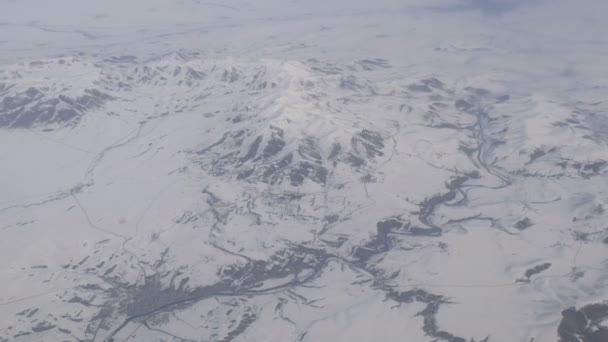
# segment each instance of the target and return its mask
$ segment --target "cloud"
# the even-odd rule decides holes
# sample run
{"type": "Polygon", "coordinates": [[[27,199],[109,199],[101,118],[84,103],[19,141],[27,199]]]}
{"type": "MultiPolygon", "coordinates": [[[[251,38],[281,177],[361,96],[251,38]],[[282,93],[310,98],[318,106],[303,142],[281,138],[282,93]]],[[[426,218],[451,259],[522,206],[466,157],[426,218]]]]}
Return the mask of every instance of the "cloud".
{"type": "Polygon", "coordinates": [[[534,0],[458,0],[458,3],[442,6],[432,7],[431,9],[435,11],[448,12],[478,11],[481,11],[484,15],[493,16],[500,16],[521,6],[532,3],[539,2],[534,0]]]}

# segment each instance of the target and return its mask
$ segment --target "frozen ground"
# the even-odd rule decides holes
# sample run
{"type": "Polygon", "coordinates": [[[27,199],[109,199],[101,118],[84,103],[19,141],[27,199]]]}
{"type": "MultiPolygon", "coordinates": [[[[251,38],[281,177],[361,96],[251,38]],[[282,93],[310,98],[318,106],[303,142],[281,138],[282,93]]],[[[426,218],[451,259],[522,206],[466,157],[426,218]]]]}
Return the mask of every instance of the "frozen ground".
{"type": "Polygon", "coordinates": [[[63,0],[51,3],[24,0],[0,2],[0,229],[0,341],[518,341],[608,341],[608,104],[608,69],[605,64],[607,26],[600,20],[604,2],[588,1],[583,5],[562,1],[438,1],[262,2],[146,1],[89,3],[63,0]]]}

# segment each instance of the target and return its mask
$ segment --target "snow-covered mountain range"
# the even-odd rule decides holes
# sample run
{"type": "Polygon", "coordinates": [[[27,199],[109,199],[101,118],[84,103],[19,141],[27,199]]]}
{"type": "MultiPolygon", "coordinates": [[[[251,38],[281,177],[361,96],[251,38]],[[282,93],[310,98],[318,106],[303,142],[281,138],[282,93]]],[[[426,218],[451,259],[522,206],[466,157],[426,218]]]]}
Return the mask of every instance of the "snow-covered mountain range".
{"type": "Polygon", "coordinates": [[[248,58],[211,59],[199,54],[172,53],[151,59],[129,56],[102,58],[79,56],[35,60],[4,66],[0,72],[0,180],[3,190],[0,195],[0,342],[9,341],[455,341],[603,341],[608,337],[606,296],[608,232],[606,209],[608,205],[608,108],[604,102],[572,101],[545,93],[513,94],[490,73],[455,79],[436,74],[407,78],[394,71],[390,60],[364,59],[342,64],[313,59],[304,61],[248,58]]]}

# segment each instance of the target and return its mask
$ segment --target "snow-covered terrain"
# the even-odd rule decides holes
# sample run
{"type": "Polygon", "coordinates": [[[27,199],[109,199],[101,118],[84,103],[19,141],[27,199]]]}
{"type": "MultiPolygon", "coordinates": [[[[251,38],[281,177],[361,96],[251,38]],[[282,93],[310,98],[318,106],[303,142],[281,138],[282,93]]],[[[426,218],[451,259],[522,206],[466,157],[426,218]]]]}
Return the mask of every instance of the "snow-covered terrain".
{"type": "MultiPolygon", "coordinates": [[[[74,31],[80,38],[52,42],[52,51],[34,49],[31,42],[10,42],[0,73],[0,342],[17,341],[486,341],[608,341],[608,132],[607,73],[593,57],[562,75],[563,62],[528,55],[530,74],[522,74],[521,51],[510,52],[507,37],[441,42],[430,32],[411,44],[421,50],[405,62],[378,35],[373,43],[386,49],[372,55],[366,46],[353,53],[344,40],[325,50],[328,37],[322,32],[316,46],[261,42],[256,27],[263,8],[273,21],[300,22],[307,14],[293,9],[278,14],[280,5],[216,4],[193,1],[167,7],[179,11],[216,8],[206,20],[224,22],[221,29],[205,26],[213,36],[224,30],[237,30],[251,51],[233,46],[185,49],[179,40],[202,34],[198,23],[163,38],[169,29],[163,16],[146,17],[154,38],[141,44],[165,43],[164,48],[140,46],[123,55],[134,36],[118,34],[123,26],[89,26],[74,22],[60,30],[55,22],[5,23],[0,36],[19,30],[41,30],[51,35],[74,31]],[[85,54],[82,39],[96,41],[85,54]],[[473,45],[491,45],[490,53],[473,45]],[[223,10],[234,14],[222,21],[223,10]],[[447,71],[466,59],[461,68],[447,71]]],[[[517,20],[504,15],[519,8],[520,1],[488,1],[491,7],[462,3],[411,1],[411,14],[423,28],[432,20],[452,12],[478,13],[485,20],[517,20]]],[[[372,21],[391,17],[401,3],[385,1],[380,8],[356,0],[347,11],[329,5],[310,17],[321,21],[349,18],[339,29],[348,31],[352,16],[372,21]]],[[[298,27],[287,33],[276,31],[278,41],[298,34],[298,27]]],[[[25,4],[0,2],[16,14],[25,4]]],[[[581,51],[564,53],[564,58],[580,61],[581,51]]],[[[44,5],[27,15],[43,15],[44,5]]],[[[474,24],[462,28],[471,35],[474,24]]]]}

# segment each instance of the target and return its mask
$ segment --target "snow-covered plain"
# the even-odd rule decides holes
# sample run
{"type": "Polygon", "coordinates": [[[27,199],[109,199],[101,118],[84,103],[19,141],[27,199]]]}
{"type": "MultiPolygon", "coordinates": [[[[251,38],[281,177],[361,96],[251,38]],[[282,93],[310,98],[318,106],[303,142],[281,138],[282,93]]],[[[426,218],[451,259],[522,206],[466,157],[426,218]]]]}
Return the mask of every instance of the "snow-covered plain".
{"type": "Polygon", "coordinates": [[[608,71],[601,53],[608,53],[607,30],[598,13],[607,6],[596,0],[582,6],[563,1],[438,1],[264,2],[143,1],[90,3],[62,0],[55,3],[0,0],[0,190],[0,341],[525,341],[608,341],[608,223],[608,90],[608,71]]]}

